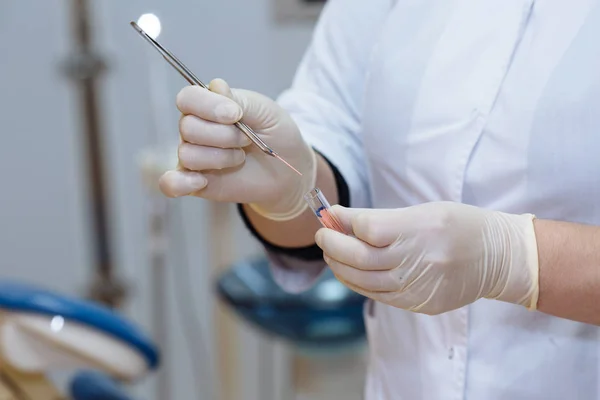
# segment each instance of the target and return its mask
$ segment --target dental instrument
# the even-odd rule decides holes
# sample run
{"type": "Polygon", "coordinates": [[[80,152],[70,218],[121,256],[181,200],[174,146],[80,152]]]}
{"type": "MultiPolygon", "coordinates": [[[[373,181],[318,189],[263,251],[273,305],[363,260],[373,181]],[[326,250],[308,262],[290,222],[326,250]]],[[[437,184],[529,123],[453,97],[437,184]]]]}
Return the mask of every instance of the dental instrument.
{"type": "Polygon", "coordinates": [[[313,188],[312,190],[304,195],[304,199],[316,216],[321,224],[325,227],[342,233],[346,233],[342,225],[339,220],[332,211],[330,204],[322,192],[319,188],[313,188]]]}
{"type": "MultiPolygon", "coordinates": [[[[169,64],[178,71],[180,75],[192,85],[196,85],[208,90],[211,90],[187,68],[181,61],[149,35],[135,22],[131,20],[130,24],[138,33],[156,49],[169,64]]],[[[241,121],[237,121],[234,125],[244,133],[262,152],[279,160],[299,175],[303,175],[301,173],[278,154],[263,141],[248,125],[241,121]]]]}

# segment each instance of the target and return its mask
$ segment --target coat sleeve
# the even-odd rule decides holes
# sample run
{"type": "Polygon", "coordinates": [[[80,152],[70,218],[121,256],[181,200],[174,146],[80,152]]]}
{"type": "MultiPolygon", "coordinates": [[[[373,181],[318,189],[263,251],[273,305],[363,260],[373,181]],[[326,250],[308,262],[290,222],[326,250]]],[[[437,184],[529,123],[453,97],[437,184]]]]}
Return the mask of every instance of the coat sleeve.
{"type": "MultiPolygon", "coordinates": [[[[361,135],[361,115],[370,59],[380,31],[393,4],[394,0],[329,0],[326,4],[316,27],[310,44],[297,70],[292,86],[279,97],[278,103],[288,111],[299,127],[305,140],[337,169],[338,177],[347,188],[347,205],[353,207],[369,207],[370,195],[367,168],[361,135]]],[[[297,293],[309,289],[319,277],[326,267],[321,253],[312,260],[267,247],[266,251],[271,262],[273,277],[281,287],[290,292],[297,293]]]]}

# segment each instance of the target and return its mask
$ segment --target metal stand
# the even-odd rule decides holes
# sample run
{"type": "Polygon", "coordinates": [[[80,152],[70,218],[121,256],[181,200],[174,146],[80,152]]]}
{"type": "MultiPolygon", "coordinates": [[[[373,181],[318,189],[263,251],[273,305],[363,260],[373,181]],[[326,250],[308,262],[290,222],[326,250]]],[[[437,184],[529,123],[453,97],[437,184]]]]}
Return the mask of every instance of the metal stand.
{"type": "Polygon", "coordinates": [[[92,43],[88,0],[71,0],[73,35],[75,42],[75,51],[66,63],[66,73],[76,84],[79,94],[85,134],[88,166],[88,177],[91,209],[93,220],[95,255],[95,276],[89,291],[89,297],[94,300],[113,308],[119,308],[126,298],[127,290],[125,283],[116,277],[108,227],[108,201],[103,160],[102,128],[97,86],[99,77],[106,68],[105,64],[98,55],[94,53],[92,43]]]}
{"type": "MultiPolygon", "coordinates": [[[[168,316],[167,312],[166,295],[166,282],[168,278],[166,267],[166,244],[165,229],[166,223],[165,218],[167,205],[165,200],[155,198],[152,202],[152,209],[150,217],[151,226],[150,231],[150,242],[153,249],[150,248],[153,280],[152,284],[153,292],[152,300],[154,313],[153,325],[153,329],[157,342],[164,346],[168,343],[169,335],[168,337],[169,325],[165,322],[168,316]]],[[[157,399],[168,399],[171,392],[168,360],[164,360],[167,365],[157,372],[157,399]]]]}
{"type": "MultiPolygon", "coordinates": [[[[167,300],[168,265],[167,258],[168,251],[167,246],[167,199],[156,193],[151,193],[150,197],[148,248],[150,259],[152,286],[152,294],[151,298],[153,315],[152,321],[154,338],[164,351],[168,348],[169,337],[168,333],[170,327],[168,323],[167,300]]],[[[166,358],[162,367],[157,373],[156,398],[161,400],[170,398],[171,385],[169,362],[166,358]]]]}

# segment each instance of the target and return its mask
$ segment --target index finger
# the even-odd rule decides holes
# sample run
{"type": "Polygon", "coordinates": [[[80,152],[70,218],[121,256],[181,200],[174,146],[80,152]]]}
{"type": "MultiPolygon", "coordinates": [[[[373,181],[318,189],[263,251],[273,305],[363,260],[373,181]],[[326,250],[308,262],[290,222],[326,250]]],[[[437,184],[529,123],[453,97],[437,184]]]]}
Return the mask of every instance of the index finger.
{"type": "Polygon", "coordinates": [[[396,240],[402,227],[398,225],[397,218],[393,217],[402,211],[398,209],[380,209],[350,208],[334,205],[331,210],[345,230],[346,232],[375,247],[384,247],[388,246],[396,240]]]}
{"type": "Polygon", "coordinates": [[[397,267],[396,254],[385,249],[377,248],[372,246],[365,242],[354,237],[348,236],[333,230],[322,228],[316,233],[315,238],[317,245],[323,250],[324,254],[337,261],[359,270],[376,271],[389,270],[397,267]]]}
{"type": "Polygon", "coordinates": [[[212,122],[231,125],[240,120],[243,115],[242,108],[233,100],[224,95],[213,92],[198,86],[187,86],[178,93],[176,101],[177,108],[185,115],[193,115],[212,122]]]}

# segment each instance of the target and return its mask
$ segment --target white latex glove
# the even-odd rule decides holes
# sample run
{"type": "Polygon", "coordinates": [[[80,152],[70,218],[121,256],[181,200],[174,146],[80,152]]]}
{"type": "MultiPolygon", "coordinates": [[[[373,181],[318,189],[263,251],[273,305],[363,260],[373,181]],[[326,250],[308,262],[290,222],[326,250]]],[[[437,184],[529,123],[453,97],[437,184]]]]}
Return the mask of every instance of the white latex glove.
{"type": "Polygon", "coordinates": [[[352,237],[327,229],[318,230],[315,240],[324,252],[325,260],[340,281],[360,294],[386,304],[411,311],[433,315],[457,309],[482,298],[496,299],[536,309],[539,289],[537,246],[533,223],[534,215],[515,215],[491,211],[463,204],[447,202],[434,202],[401,209],[374,210],[366,209],[352,209],[335,206],[331,209],[352,237]]]}
{"type": "Polygon", "coordinates": [[[211,82],[210,91],[197,86],[188,86],[181,90],[177,97],[177,108],[183,113],[179,126],[181,141],[178,153],[179,163],[176,169],[165,173],[160,180],[160,187],[164,194],[171,197],[190,195],[221,202],[247,203],[265,217],[276,220],[287,220],[301,214],[307,207],[302,196],[316,184],[316,164],[315,153],[304,141],[296,125],[290,116],[272,100],[255,92],[230,88],[225,81],[218,79],[211,82]],[[274,150],[302,173],[302,178],[275,158],[264,154],[233,124],[241,119],[245,122],[274,150]]]}

